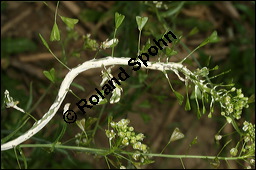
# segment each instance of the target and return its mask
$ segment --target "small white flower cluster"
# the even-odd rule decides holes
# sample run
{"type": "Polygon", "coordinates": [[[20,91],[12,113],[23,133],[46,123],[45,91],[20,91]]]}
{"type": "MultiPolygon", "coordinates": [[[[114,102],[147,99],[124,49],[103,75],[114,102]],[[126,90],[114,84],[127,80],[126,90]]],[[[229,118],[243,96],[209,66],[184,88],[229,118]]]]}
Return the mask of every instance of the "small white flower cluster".
{"type": "Polygon", "coordinates": [[[25,113],[25,111],[16,105],[19,104],[19,101],[14,101],[12,97],[9,95],[9,91],[7,90],[5,90],[4,95],[5,93],[5,97],[4,101],[6,105],[6,108],[11,108],[11,107],[21,112],[25,113]]]}
{"type": "Polygon", "coordinates": [[[83,36],[84,42],[83,48],[88,49],[95,51],[97,50],[99,46],[96,40],[92,39],[91,38],[91,34],[87,34],[85,37],[85,35],[83,36]]]}
{"type": "Polygon", "coordinates": [[[87,146],[88,144],[88,140],[85,136],[80,133],[77,133],[75,136],[76,139],[75,142],[78,146],[87,146]]]}
{"type": "Polygon", "coordinates": [[[246,133],[244,137],[244,142],[245,140],[246,145],[243,149],[242,151],[245,152],[251,153],[255,153],[255,124],[250,123],[246,121],[243,124],[243,128],[242,128],[246,133]]]}
{"type": "MultiPolygon", "coordinates": [[[[153,1],[153,4],[157,5],[156,6],[156,8],[161,8],[162,6],[162,4],[165,9],[166,11],[168,8],[169,7],[165,4],[163,4],[163,1],[153,1]]],[[[146,0],[146,2],[147,2],[147,1],[146,0]]]]}
{"type": "Polygon", "coordinates": [[[248,97],[244,97],[244,96],[241,89],[236,89],[234,86],[231,90],[223,92],[217,92],[218,96],[222,96],[220,100],[220,103],[223,109],[224,109],[221,113],[221,115],[226,117],[229,123],[231,123],[231,116],[238,120],[241,118],[242,110],[243,108],[247,108],[249,107],[248,102],[248,97]],[[229,93],[237,91],[235,96],[229,93]]]}
{"type": "Polygon", "coordinates": [[[121,147],[131,145],[136,151],[132,156],[135,161],[139,161],[142,163],[144,163],[146,159],[148,159],[149,158],[140,154],[143,153],[148,153],[148,146],[142,143],[142,142],[145,137],[145,135],[141,133],[136,134],[133,127],[128,125],[130,122],[130,120],[126,119],[121,119],[120,121],[116,122],[110,122],[110,126],[114,129],[110,130],[106,130],[106,136],[111,140],[115,139],[115,141],[121,141],[120,145],[121,147]]]}
{"type": "Polygon", "coordinates": [[[18,101],[14,101],[12,97],[10,96],[9,95],[9,91],[7,90],[6,89],[4,95],[5,93],[5,100],[6,108],[16,107],[15,106],[20,102],[18,101]]]}
{"type": "Polygon", "coordinates": [[[238,152],[238,149],[236,148],[232,148],[230,151],[231,156],[236,156],[238,152]]]}
{"type": "Polygon", "coordinates": [[[222,135],[215,135],[215,140],[218,141],[222,139],[222,135]]]}

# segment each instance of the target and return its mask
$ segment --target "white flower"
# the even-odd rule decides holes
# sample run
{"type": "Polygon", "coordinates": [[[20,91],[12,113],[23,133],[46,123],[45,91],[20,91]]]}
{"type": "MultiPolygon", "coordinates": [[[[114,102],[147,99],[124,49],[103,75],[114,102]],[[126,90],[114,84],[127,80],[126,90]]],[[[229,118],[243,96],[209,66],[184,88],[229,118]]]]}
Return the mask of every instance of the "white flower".
{"type": "Polygon", "coordinates": [[[118,43],[118,39],[116,38],[114,39],[112,39],[108,41],[108,39],[105,39],[107,40],[103,42],[101,46],[101,48],[105,49],[108,48],[109,48],[117,44],[118,43]]]}
{"type": "Polygon", "coordinates": [[[110,104],[111,104],[119,102],[120,98],[121,98],[121,94],[122,88],[115,83],[113,84],[117,87],[113,90],[112,94],[113,93],[110,99],[110,104]]]}
{"type": "Polygon", "coordinates": [[[120,166],[120,169],[126,169],[126,167],[124,166],[120,166]]]}
{"type": "Polygon", "coordinates": [[[9,91],[7,90],[6,89],[4,95],[5,93],[5,100],[6,108],[8,108],[16,106],[19,102],[20,101],[13,101],[13,99],[10,95],[9,97],[9,91]]]}
{"type": "Polygon", "coordinates": [[[132,155],[132,156],[135,161],[137,161],[139,159],[140,155],[140,154],[141,153],[137,152],[132,155]]]}
{"type": "Polygon", "coordinates": [[[116,134],[112,129],[111,131],[107,130],[105,130],[106,132],[106,136],[110,139],[108,140],[112,140],[115,136],[116,134]]]}
{"type": "Polygon", "coordinates": [[[222,136],[220,135],[215,135],[215,140],[217,140],[217,141],[222,139],[222,136]]]}
{"type": "Polygon", "coordinates": [[[102,79],[103,79],[101,83],[100,84],[101,88],[103,86],[106,81],[114,77],[112,76],[111,72],[111,69],[112,67],[107,68],[109,69],[105,69],[101,71],[102,75],[102,79]]]}
{"type": "Polygon", "coordinates": [[[6,108],[8,108],[12,107],[17,110],[22,112],[25,113],[25,111],[17,106],[17,103],[18,105],[19,101],[14,101],[12,97],[10,96],[9,95],[9,91],[7,90],[6,89],[4,95],[5,93],[5,100],[4,101],[6,105],[6,108]]]}

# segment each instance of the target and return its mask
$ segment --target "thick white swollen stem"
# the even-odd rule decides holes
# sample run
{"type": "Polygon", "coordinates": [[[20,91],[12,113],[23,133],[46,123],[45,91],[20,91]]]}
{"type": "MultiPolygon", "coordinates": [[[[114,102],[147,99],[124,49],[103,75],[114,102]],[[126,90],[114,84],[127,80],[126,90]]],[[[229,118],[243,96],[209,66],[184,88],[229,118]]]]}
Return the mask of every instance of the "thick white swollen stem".
{"type": "MultiPolygon", "coordinates": [[[[65,77],[61,85],[57,96],[54,102],[49,109],[41,119],[36,122],[35,123],[29,130],[22,135],[17,138],[6,143],[1,145],[1,151],[6,150],[13,148],[32,137],[34,135],[42,129],[53,117],[56,113],[60,107],[69,89],[70,85],[76,76],[82,72],[93,68],[98,68],[102,67],[102,65],[106,66],[115,65],[128,65],[128,60],[129,62],[130,58],[118,58],[109,56],[109,57],[104,58],[100,59],[95,59],[87,61],[82,64],[77,66],[77,67],[70,70],[65,77]]],[[[147,67],[142,63],[141,62],[141,67],[143,68],[162,71],[169,70],[171,70],[175,72],[179,71],[188,76],[192,74],[194,74],[183,65],[178,63],[174,63],[168,62],[170,63],[156,62],[147,62],[148,66],[147,67]]]]}

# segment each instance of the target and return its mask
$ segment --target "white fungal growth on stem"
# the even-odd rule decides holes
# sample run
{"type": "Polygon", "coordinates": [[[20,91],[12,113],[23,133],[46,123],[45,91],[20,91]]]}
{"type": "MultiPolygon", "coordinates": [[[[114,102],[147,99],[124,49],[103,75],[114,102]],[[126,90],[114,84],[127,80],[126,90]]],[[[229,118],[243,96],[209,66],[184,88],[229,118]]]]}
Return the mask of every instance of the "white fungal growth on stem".
{"type": "MultiPolygon", "coordinates": [[[[18,145],[27,140],[40,131],[53,117],[56,113],[60,107],[66,95],[71,84],[76,76],[80,74],[80,73],[90,69],[97,68],[101,68],[103,64],[104,66],[123,65],[128,65],[128,60],[129,62],[130,58],[118,58],[109,56],[109,57],[104,58],[100,59],[95,59],[87,61],[80,65],[70,70],[65,77],[60,86],[59,91],[54,103],[53,103],[49,109],[41,119],[37,122],[26,132],[22,135],[17,138],[6,143],[1,145],[1,150],[7,150],[13,148],[18,145]]],[[[183,73],[186,77],[188,77],[194,74],[183,65],[179,63],[175,63],[169,62],[170,63],[156,62],[148,62],[148,66],[146,67],[142,62],[140,66],[147,69],[163,71],[164,70],[171,70],[175,72],[178,70],[183,73]]],[[[197,83],[201,84],[200,83],[199,80],[197,83]]]]}

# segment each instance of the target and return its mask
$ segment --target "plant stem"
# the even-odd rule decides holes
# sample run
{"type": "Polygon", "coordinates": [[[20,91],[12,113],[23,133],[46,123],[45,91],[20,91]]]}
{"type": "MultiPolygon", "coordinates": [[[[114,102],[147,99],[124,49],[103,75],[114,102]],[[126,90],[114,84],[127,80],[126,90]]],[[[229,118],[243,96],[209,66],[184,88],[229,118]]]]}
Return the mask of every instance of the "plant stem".
{"type": "Polygon", "coordinates": [[[58,56],[55,56],[55,55],[51,50],[50,48],[48,49],[51,54],[55,57],[55,59],[59,62],[65,67],[69,70],[72,70],[67,66],[61,61],[56,57],[58,56]]]}
{"type": "MultiPolygon", "coordinates": [[[[213,160],[217,158],[219,159],[217,160],[236,160],[245,159],[251,157],[252,157],[252,155],[248,155],[236,157],[222,157],[210,156],[192,155],[171,155],[165,154],[147,153],[141,153],[141,155],[143,155],[153,157],[159,157],[183,159],[185,158],[188,159],[208,159],[213,160]]],[[[70,146],[57,144],[56,143],[55,148],[60,149],[64,149],[75,150],[83,152],[88,152],[98,154],[105,156],[105,155],[109,154],[109,149],[103,149],[105,148],[100,149],[83,147],[74,146],[70,146]]],[[[25,148],[51,148],[52,146],[52,144],[23,144],[18,147],[25,148]]],[[[135,152],[120,151],[116,151],[116,153],[128,155],[133,155],[134,153],[135,152]]]]}
{"type": "Polygon", "coordinates": [[[138,44],[138,51],[137,56],[139,56],[140,52],[140,47],[141,35],[141,31],[139,31],[139,35],[138,44]]]}
{"type": "Polygon", "coordinates": [[[59,4],[59,2],[58,0],[56,7],[55,15],[54,22],[56,23],[57,12],[59,4]]]}
{"type": "MultiPolygon", "coordinates": [[[[113,41],[114,42],[116,34],[117,29],[115,28],[113,41]]],[[[114,57],[114,47],[115,49],[114,45],[112,48],[112,55],[110,56],[114,57]]]]}
{"type": "Polygon", "coordinates": [[[99,125],[99,122],[105,109],[106,104],[104,104],[101,110],[97,121],[94,129],[92,134],[92,138],[94,138],[94,137],[99,125]]]}

